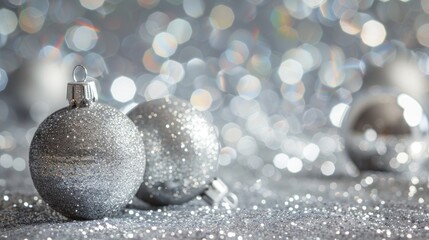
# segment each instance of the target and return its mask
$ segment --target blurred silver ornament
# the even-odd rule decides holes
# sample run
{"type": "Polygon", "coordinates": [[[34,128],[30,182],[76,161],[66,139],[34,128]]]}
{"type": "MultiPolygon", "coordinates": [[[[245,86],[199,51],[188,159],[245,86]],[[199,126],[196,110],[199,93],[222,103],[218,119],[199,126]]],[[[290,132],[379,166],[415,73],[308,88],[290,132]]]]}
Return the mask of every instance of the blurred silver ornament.
{"type": "Polygon", "coordinates": [[[182,204],[200,195],[211,205],[218,205],[224,203],[231,208],[237,204],[236,196],[228,192],[228,187],[219,179],[214,179],[217,169],[220,146],[215,129],[203,113],[193,108],[189,102],[170,96],[165,98],[154,100],[140,104],[131,110],[128,115],[138,127],[144,137],[144,143],[147,159],[147,164],[143,182],[136,195],[140,199],[148,203],[155,205],[182,204]]]}
{"type": "Polygon", "coordinates": [[[429,90],[429,83],[426,75],[423,71],[421,66],[425,58],[419,57],[418,53],[407,49],[401,43],[394,42],[387,46],[388,50],[381,48],[379,52],[375,51],[370,54],[365,64],[365,70],[363,78],[363,85],[361,90],[365,91],[373,87],[390,88],[394,89],[398,92],[404,93],[414,98],[422,104],[423,108],[426,108],[425,104],[429,90]]]}
{"type": "Polygon", "coordinates": [[[70,106],[61,109],[51,115],[41,123],[35,134],[31,144],[29,158],[31,175],[35,186],[42,198],[55,210],[72,219],[97,219],[112,216],[120,213],[136,192],[141,182],[145,166],[145,156],[141,146],[144,144],[136,127],[128,118],[116,109],[96,102],[97,98],[97,91],[93,81],[86,81],[86,69],[79,65],[74,72],[74,83],[68,83],[67,96],[70,106]]]}
{"type": "Polygon", "coordinates": [[[419,166],[427,157],[428,123],[427,115],[419,102],[410,96],[388,87],[373,87],[363,91],[355,97],[354,101],[346,115],[342,124],[342,129],[345,142],[345,148],[350,157],[360,170],[390,171],[397,172],[417,172],[419,166]]]}

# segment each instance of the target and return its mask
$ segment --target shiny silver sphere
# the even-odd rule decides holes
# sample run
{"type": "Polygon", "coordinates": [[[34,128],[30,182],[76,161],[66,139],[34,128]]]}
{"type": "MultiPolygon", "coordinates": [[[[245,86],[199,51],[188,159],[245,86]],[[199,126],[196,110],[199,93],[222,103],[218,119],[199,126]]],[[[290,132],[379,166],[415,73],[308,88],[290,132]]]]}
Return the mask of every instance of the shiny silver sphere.
{"type": "Polygon", "coordinates": [[[133,123],[124,114],[113,108],[96,102],[87,107],[77,108],[68,107],[61,109],[51,115],[41,123],[32,140],[29,157],[29,162],[32,179],[37,190],[41,196],[51,207],[65,216],[74,219],[97,219],[113,216],[119,213],[133,197],[142,181],[145,167],[145,155],[142,148],[144,144],[139,132],[133,123]]]}
{"type": "Polygon", "coordinates": [[[214,177],[218,167],[219,144],[215,128],[206,118],[204,113],[194,109],[190,103],[174,97],[169,97],[142,103],[131,110],[128,115],[137,126],[144,137],[144,146],[147,158],[147,164],[143,182],[136,195],[140,199],[154,205],[181,204],[194,198],[205,190],[214,177]]]}
{"type": "Polygon", "coordinates": [[[344,119],[342,126],[342,130],[345,142],[345,148],[351,159],[361,171],[367,170],[397,172],[417,171],[418,166],[426,159],[427,155],[428,119],[424,110],[418,101],[408,95],[386,87],[384,88],[371,88],[364,91],[357,95],[354,101],[344,119]]]}

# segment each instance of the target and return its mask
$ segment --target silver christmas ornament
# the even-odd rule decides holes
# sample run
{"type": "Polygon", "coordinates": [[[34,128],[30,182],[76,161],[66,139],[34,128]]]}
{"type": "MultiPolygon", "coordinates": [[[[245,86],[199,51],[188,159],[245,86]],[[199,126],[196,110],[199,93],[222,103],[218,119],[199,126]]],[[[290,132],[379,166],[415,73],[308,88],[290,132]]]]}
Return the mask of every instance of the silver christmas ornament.
{"type": "Polygon", "coordinates": [[[97,98],[97,92],[93,81],[86,81],[86,69],[79,65],[74,72],[74,82],[68,84],[67,96],[70,106],[61,109],[51,115],[41,123],[32,140],[29,157],[29,162],[32,179],[37,190],[41,196],[51,207],[65,216],[74,219],[96,219],[117,215],[133,197],[141,182],[145,166],[145,156],[142,147],[144,143],[137,128],[124,114],[113,108],[96,102],[97,98]]]}
{"type": "Polygon", "coordinates": [[[427,157],[428,120],[424,110],[417,100],[406,94],[391,88],[385,87],[374,87],[362,92],[356,96],[354,101],[344,119],[342,127],[346,150],[352,160],[360,170],[368,170],[398,172],[417,172],[420,165],[427,157]]]}
{"type": "Polygon", "coordinates": [[[380,49],[381,52],[375,52],[368,56],[365,63],[365,69],[363,77],[363,84],[360,92],[365,91],[374,87],[394,89],[395,91],[409,95],[421,103],[424,108],[427,108],[426,104],[429,91],[429,82],[425,73],[421,69],[421,65],[424,65],[424,58],[420,58],[418,54],[405,48],[404,44],[394,43],[389,46],[385,46],[390,50],[380,49]]]}
{"type": "Polygon", "coordinates": [[[211,205],[223,204],[229,207],[234,207],[237,202],[236,196],[228,191],[228,187],[219,179],[214,178],[218,167],[219,143],[215,129],[202,112],[195,110],[189,102],[171,96],[164,98],[142,103],[131,110],[128,115],[137,126],[144,137],[144,147],[146,151],[147,163],[144,179],[136,195],[140,199],[148,203],[155,205],[182,204],[200,195],[211,205]]]}

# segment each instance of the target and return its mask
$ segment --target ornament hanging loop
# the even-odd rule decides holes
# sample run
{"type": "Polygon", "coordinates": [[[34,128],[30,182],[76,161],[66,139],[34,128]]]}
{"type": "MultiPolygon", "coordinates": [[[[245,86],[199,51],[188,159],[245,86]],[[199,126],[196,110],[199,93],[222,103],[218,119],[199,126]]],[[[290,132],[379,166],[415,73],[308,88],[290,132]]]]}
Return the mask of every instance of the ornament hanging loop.
{"type": "Polygon", "coordinates": [[[94,81],[87,81],[87,69],[81,65],[77,65],[73,71],[73,78],[74,82],[68,83],[67,90],[67,99],[71,107],[77,107],[77,108],[90,106],[92,103],[97,101],[98,97],[96,86],[94,81]]]}
{"type": "Polygon", "coordinates": [[[229,192],[223,199],[221,205],[228,209],[236,208],[238,204],[238,199],[237,195],[231,192],[229,192]]]}
{"type": "Polygon", "coordinates": [[[87,77],[87,70],[84,66],[80,65],[76,65],[73,71],[73,78],[75,82],[85,82],[87,77]]]}
{"type": "Polygon", "coordinates": [[[238,203],[238,199],[236,195],[234,193],[230,192],[228,187],[221,179],[217,178],[215,178],[209,185],[207,189],[202,193],[202,198],[208,203],[213,206],[218,206],[220,205],[228,209],[234,208],[237,207],[238,203]]]}

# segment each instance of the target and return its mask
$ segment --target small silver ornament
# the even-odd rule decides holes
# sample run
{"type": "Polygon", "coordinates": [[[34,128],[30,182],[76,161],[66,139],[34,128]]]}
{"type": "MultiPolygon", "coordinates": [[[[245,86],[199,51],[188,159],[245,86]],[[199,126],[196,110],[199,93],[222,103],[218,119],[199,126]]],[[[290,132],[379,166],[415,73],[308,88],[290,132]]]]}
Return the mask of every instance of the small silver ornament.
{"type": "Polygon", "coordinates": [[[225,204],[225,206],[234,207],[237,202],[236,196],[228,192],[228,187],[219,179],[214,178],[217,171],[220,146],[215,129],[202,112],[195,110],[189,102],[171,96],[162,99],[158,99],[140,104],[131,110],[128,115],[137,126],[144,138],[147,160],[147,164],[143,182],[136,195],[140,199],[148,203],[155,205],[182,204],[200,195],[211,205],[225,204]]]}
{"type": "Polygon", "coordinates": [[[97,98],[97,92],[93,81],[86,81],[86,70],[81,66],[77,66],[74,71],[74,82],[68,84],[67,98],[70,105],[54,113],[41,123],[35,134],[30,147],[29,162],[32,179],[37,190],[41,196],[51,207],[65,216],[74,219],[99,219],[105,217],[114,216],[122,211],[134,195],[143,179],[145,164],[145,154],[141,147],[144,143],[138,130],[129,118],[114,108],[96,102],[97,98]]]}
{"type": "Polygon", "coordinates": [[[372,87],[362,92],[356,96],[354,101],[343,121],[342,130],[345,142],[345,148],[351,159],[361,171],[367,170],[397,172],[417,172],[419,167],[427,157],[428,124],[428,120],[424,110],[417,100],[406,94],[388,87],[372,87]]]}

